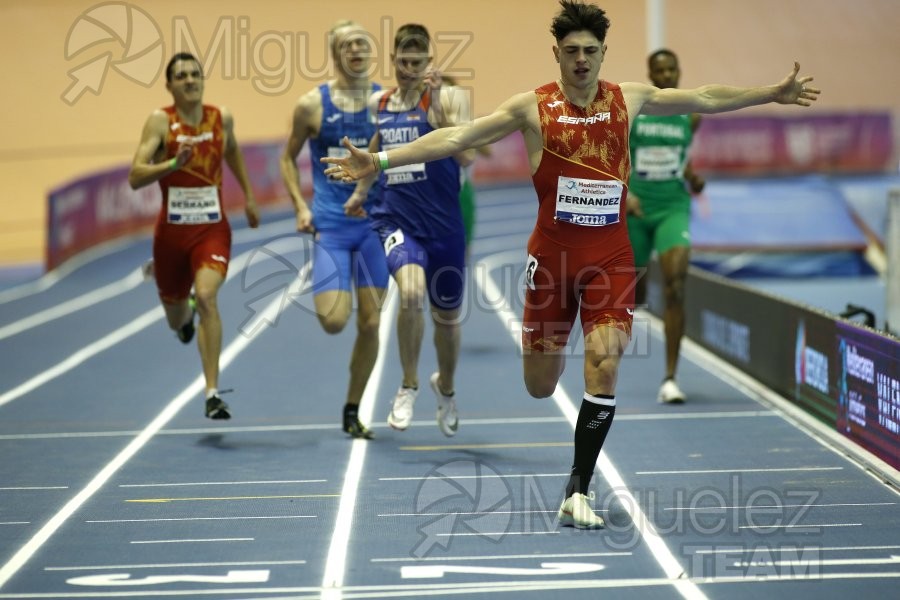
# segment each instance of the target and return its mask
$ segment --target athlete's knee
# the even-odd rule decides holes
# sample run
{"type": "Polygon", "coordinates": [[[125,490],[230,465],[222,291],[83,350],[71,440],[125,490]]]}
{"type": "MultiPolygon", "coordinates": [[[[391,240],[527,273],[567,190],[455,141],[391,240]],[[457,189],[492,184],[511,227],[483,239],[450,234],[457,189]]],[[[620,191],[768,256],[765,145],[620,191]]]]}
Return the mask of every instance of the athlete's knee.
{"type": "Polygon", "coordinates": [[[619,364],[619,358],[609,358],[597,364],[592,364],[589,362],[586,366],[585,381],[592,386],[598,386],[598,389],[605,390],[610,390],[614,389],[616,384],[619,364]]]}
{"type": "Polygon", "coordinates": [[[319,314],[318,317],[320,324],[324,331],[329,334],[337,334],[344,330],[348,320],[342,316],[344,315],[337,314],[337,311],[333,311],[327,314],[319,314]]]}
{"type": "Polygon", "coordinates": [[[195,288],[195,299],[197,307],[197,311],[202,315],[207,314],[211,314],[217,311],[217,300],[218,286],[206,286],[200,285],[195,288]]]}
{"type": "Polygon", "coordinates": [[[357,316],[357,331],[360,336],[373,336],[378,334],[380,323],[380,313],[376,311],[370,314],[363,314],[361,311],[357,316]]]}
{"type": "Polygon", "coordinates": [[[556,378],[548,376],[544,374],[535,374],[526,372],[524,375],[524,381],[526,389],[532,397],[540,399],[552,396],[555,391],[557,384],[556,378]]]}
{"type": "Polygon", "coordinates": [[[400,310],[423,311],[425,306],[425,296],[424,289],[416,285],[406,285],[400,291],[399,299],[400,303],[400,310]]]}
{"type": "Polygon", "coordinates": [[[685,277],[676,275],[668,280],[665,284],[665,297],[668,304],[683,304],[685,295],[685,277]]]}

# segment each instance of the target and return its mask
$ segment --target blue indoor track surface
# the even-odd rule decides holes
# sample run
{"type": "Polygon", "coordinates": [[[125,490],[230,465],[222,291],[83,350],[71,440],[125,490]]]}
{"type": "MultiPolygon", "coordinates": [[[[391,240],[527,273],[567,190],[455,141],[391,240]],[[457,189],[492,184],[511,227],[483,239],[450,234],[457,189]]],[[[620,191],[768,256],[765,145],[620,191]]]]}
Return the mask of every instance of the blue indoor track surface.
{"type": "Polygon", "coordinates": [[[710,182],[705,190],[709,203],[707,217],[696,211],[691,223],[692,242],[696,249],[721,251],[754,249],[773,250],[822,250],[863,249],[866,243],[865,237],[855,222],[840,189],[821,175],[776,179],[762,179],[718,180],[710,182]]]}
{"type": "MultiPolygon", "coordinates": [[[[538,205],[530,186],[480,190],[455,392],[461,421],[456,437],[443,437],[435,423],[435,401],[427,380],[437,366],[428,325],[419,367],[420,391],[411,428],[394,432],[384,421],[401,378],[395,333],[396,293],[390,293],[381,326],[381,352],[361,406],[361,419],[375,430],[375,440],[352,440],[339,429],[355,322],[333,337],[320,329],[305,282],[311,240],[294,233],[293,214],[270,211],[257,231],[236,220],[231,269],[218,299],[224,325],[220,383],[234,416],[226,422],[205,419],[197,347],[182,345],[166,326],[153,284],[140,278],[140,265],[151,255],[149,238],[118,244],[53,280],[39,280],[0,292],[0,599],[57,598],[325,599],[386,598],[746,599],[752,598],[831,599],[896,597],[900,575],[900,515],[898,493],[764,399],[765,390],[685,341],[678,381],[690,399],[684,405],[660,405],[655,398],[665,370],[659,322],[639,310],[617,386],[617,414],[592,484],[595,508],[608,522],[604,530],[584,531],[557,527],[556,516],[572,459],[573,426],[583,391],[581,334],[573,337],[567,369],[552,399],[534,400],[524,391],[518,342],[526,243],[538,205]]],[[[762,219],[765,193],[742,203],[745,219],[762,219]]],[[[791,235],[786,214],[770,220],[780,239],[791,235]]],[[[830,239],[847,227],[836,210],[828,218],[830,239]]],[[[816,199],[804,183],[794,194],[805,206],[816,199]]],[[[858,241],[847,228],[846,243],[858,241]]]]}

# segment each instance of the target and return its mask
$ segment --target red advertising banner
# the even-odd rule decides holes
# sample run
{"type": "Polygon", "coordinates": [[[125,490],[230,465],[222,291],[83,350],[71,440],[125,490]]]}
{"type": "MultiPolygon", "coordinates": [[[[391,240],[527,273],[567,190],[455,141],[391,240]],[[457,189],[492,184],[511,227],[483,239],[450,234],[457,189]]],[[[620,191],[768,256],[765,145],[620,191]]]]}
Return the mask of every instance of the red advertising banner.
{"type": "Polygon", "coordinates": [[[841,172],[850,173],[883,171],[890,166],[893,150],[891,113],[817,114],[785,117],[765,116],[704,116],[692,145],[691,157],[694,168],[699,172],[744,175],[771,174],[793,174],[817,172],[841,172]]]}
{"type": "MultiPolygon", "coordinates": [[[[692,162],[699,172],[741,175],[777,174],[820,172],[863,172],[882,171],[890,164],[893,148],[891,117],[889,113],[856,114],[852,113],[789,117],[739,116],[713,116],[704,118],[692,148],[692,162]]],[[[134,192],[127,184],[128,167],[124,166],[88,176],[52,191],[48,199],[48,227],[46,265],[48,271],[76,254],[97,244],[126,235],[145,231],[153,225],[161,203],[159,188],[155,184],[134,192]]],[[[491,145],[491,156],[481,156],[475,161],[473,179],[480,185],[527,181],[530,177],[530,167],[521,135],[513,134],[491,145]]],[[[283,140],[273,142],[241,145],[256,198],[261,206],[286,199],[278,161],[283,148],[283,140]]],[[[231,173],[225,169],[224,200],[226,211],[241,210],[243,198],[231,173]]],[[[305,147],[298,160],[304,194],[310,194],[309,150],[305,147]]]]}
{"type": "MultiPolygon", "coordinates": [[[[162,202],[159,186],[155,184],[133,191],[127,183],[128,166],[124,166],[90,175],[51,191],[48,197],[48,231],[45,263],[48,271],[75,255],[98,244],[131,234],[144,233],[152,229],[162,202]]],[[[282,182],[279,163],[284,141],[242,145],[242,151],[257,202],[261,206],[286,200],[287,195],[282,182]]],[[[478,158],[474,176],[478,184],[503,183],[526,180],[531,176],[523,141],[520,135],[512,135],[494,144],[491,156],[478,158]]],[[[226,167],[223,186],[223,203],[227,213],[242,212],[244,199],[236,180],[226,167]]],[[[298,159],[302,189],[307,198],[311,198],[311,176],[308,147],[305,146],[298,159]]]]}

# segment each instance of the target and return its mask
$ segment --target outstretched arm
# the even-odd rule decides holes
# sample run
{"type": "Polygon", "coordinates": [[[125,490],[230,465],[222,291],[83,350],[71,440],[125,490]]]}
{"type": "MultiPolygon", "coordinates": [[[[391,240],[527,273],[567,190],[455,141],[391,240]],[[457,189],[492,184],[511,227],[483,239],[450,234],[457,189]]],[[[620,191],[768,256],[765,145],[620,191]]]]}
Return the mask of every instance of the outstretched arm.
{"type": "Polygon", "coordinates": [[[477,119],[468,124],[438,129],[404,146],[377,155],[356,148],[345,138],[342,143],[351,152],[347,158],[322,157],[321,161],[335,165],[324,171],[329,175],[347,182],[354,181],[371,174],[380,169],[436,160],[454,155],[460,152],[495,142],[513,132],[526,129],[528,109],[534,102],[534,92],[528,92],[511,97],[491,114],[477,119]]]}
{"type": "Polygon", "coordinates": [[[814,79],[810,76],[798,77],[800,66],[796,61],[792,70],[782,81],[775,85],[749,88],[712,84],[693,89],[660,89],[641,83],[623,83],[622,87],[631,118],[640,113],[655,115],[670,115],[692,113],[702,113],[706,114],[726,112],[768,103],[789,104],[808,106],[818,98],[820,90],[808,84],[814,79]]]}

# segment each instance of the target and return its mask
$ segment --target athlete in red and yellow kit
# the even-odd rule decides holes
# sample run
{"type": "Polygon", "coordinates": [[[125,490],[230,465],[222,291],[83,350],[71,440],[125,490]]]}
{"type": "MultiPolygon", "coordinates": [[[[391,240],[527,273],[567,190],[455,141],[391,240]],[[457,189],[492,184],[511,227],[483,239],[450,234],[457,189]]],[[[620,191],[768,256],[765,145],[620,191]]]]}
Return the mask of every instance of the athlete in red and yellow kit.
{"type": "Polygon", "coordinates": [[[344,143],[352,153],[348,158],[322,158],[333,166],[325,172],[348,181],[371,174],[374,170],[434,160],[497,141],[512,132],[522,132],[540,204],[536,226],[528,244],[526,309],[523,320],[523,369],[526,388],[534,397],[552,396],[564,368],[564,349],[575,315],[580,311],[585,339],[584,377],[585,391],[575,429],[573,467],[558,517],[561,525],[582,528],[601,528],[605,522],[590,509],[587,497],[590,479],[615,412],[615,388],[620,358],[629,340],[635,274],[624,214],[629,168],[629,119],[642,112],[659,115],[721,112],[772,102],[808,106],[820,92],[808,85],[812,77],[798,78],[799,65],[776,86],[741,88],[713,84],[694,89],[661,89],[642,83],[611,84],[597,78],[607,48],[604,42],[609,23],[603,10],[591,4],[564,0],[550,28],[557,42],[552,51],[560,67],[560,80],[512,97],[491,114],[477,119],[470,125],[438,129],[402,147],[373,155],[344,143]]]}
{"type": "Polygon", "coordinates": [[[226,161],[246,196],[246,214],[250,227],[258,227],[259,215],[243,159],[233,132],[233,119],[226,109],[203,104],[203,76],[201,66],[194,56],[180,52],[171,59],[166,69],[167,87],[173,97],[173,105],[153,112],[147,119],[129,175],[129,182],[133,190],[158,181],[162,190],[163,202],[155,230],[153,248],[153,266],[159,294],[169,326],[184,344],[190,342],[194,333],[194,309],[190,293],[193,286],[199,322],[198,346],[206,385],[206,416],[213,419],[230,419],[229,407],[219,397],[218,382],[222,327],[217,305],[217,293],[225,278],[230,257],[231,231],[222,204],[222,160],[226,161]]]}

